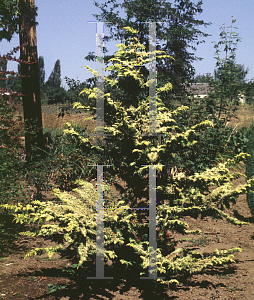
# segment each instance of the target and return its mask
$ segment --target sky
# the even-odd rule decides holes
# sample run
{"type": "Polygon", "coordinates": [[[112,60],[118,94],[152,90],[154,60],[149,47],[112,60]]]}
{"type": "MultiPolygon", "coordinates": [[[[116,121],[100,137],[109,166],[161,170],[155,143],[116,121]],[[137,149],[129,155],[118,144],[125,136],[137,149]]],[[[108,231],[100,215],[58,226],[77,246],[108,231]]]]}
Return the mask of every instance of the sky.
{"type": "MultiPolygon", "coordinates": [[[[96,62],[87,61],[83,58],[91,51],[96,52],[96,19],[93,14],[100,14],[101,10],[95,6],[93,0],[35,0],[36,7],[38,5],[38,15],[36,20],[39,24],[37,27],[37,44],[38,56],[44,56],[46,79],[47,80],[53,70],[56,60],[60,59],[61,67],[62,86],[67,87],[64,77],[66,76],[72,79],[84,81],[93,75],[81,66],[86,65],[96,70],[96,62]]],[[[236,53],[236,57],[237,63],[242,64],[250,69],[247,77],[248,81],[254,78],[254,61],[253,57],[254,41],[254,31],[252,26],[254,11],[253,0],[203,0],[203,12],[197,16],[197,19],[213,23],[206,27],[202,26],[198,29],[212,36],[205,37],[205,43],[197,45],[197,50],[195,54],[198,57],[202,57],[203,61],[198,61],[193,64],[196,70],[196,74],[213,73],[216,61],[214,58],[214,46],[213,41],[219,42],[220,25],[231,26],[232,15],[236,21],[233,25],[237,27],[236,31],[242,39],[238,46],[236,53]]],[[[14,48],[19,45],[19,38],[17,34],[13,36],[10,43],[6,41],[0,42],[0,55],[5,54],[14,48]]],[[[104,44],[112,55],[118,48],[114,46],[120,41],[115,41],[104,44]]],[[[8,70],[17,70],[17,62],[8,62],[8,70]]],[[[106,1],[101,0],[96,0],[101,4],[106,1]]],[[[103,33],[107,34],[108,31],[106,27],[103,33]]],[[[120,11],[120,16],[124,17],[124,13],[120,11]]],[[[197,4],[197,0],[192,1],[197,4]]]]}

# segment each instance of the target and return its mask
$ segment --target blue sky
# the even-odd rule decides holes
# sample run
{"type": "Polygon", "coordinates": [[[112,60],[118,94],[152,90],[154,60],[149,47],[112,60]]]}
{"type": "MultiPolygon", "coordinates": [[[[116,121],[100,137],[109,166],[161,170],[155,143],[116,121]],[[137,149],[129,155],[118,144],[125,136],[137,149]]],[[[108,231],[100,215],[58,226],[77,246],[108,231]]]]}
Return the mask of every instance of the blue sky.
{"type": "MultiPolygon", "coordinates": [[[[66,86],[64,79],[65,76],[83,81],[92,76],[91,73],[80,66],[88,65],[96,70],[96,63],[85,61],[84,58],[90,50],[96,52],[96,24],[88,21],[96,21],[92,14],[102,12],[94,4],[94,0],[35,0],[35,3],[38,7],[37,45],[38,55],[44,56],[46,76],[46,80],[51,73],[57,59],[60,59],[61,65],[62,85],[66,86]]],[[[197,18],[213,24],[206,28],[202,26],[200,29],[212,36],[205,38],[206,43],[198,45],[196,55],[205,59],[194,64],[197,74],[212,73],[215,67],[213,41],[219,42],[220,25],[224,24],[227,26],[231,26],[231,15],[236,20],[235,25],[242,40],[238,45],[238,48],[236,53],[237,63],[243,64],[250,69],[246,79],[252,79],[254,76],[254,61],[253,57],[254,41],[254,31],[251,25],[253,21],[254,9],[253,0],[203,0],[203,12],[197,18]]],[[[10,44],[6,41],[1,41],[0,52],[2,56],[14,47],[19,45],[19,40],[18,35],[15,35],[10,44]]],[[[119,48],[115,47],[116,41],[109,43],[105,43],[111,54],[119,48]]],[[[8,70],[17,70],[17,63],[11,61],[8,65],[8,70]]],[[[101,0],[96,0],[100,3],[105,3],[101,0]]]]}

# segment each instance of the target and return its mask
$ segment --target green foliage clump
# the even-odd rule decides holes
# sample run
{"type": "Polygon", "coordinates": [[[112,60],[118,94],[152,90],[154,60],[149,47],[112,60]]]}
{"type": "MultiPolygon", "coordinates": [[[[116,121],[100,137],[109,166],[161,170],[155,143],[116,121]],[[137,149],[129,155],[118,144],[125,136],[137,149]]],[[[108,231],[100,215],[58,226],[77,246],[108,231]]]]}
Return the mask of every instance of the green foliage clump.
{"type": "MultiPolygon", "coordinates": [[[[39,161],[35,161],[26,165],[26,179],[30,186],[32,186],[36,188],[35,196],[37,200],[42,200],[43,196],[42,192],[50,190],[52,187],[52,180],[60,189],[69,190],[77,185],[74,183],[79,179],[90,179],[96,176],[96,167],[90,167],[87,165],[93,165],[103,158],[101,158],[101,154],[94,151],[83,146],[76,137],[56,129],[51,132],[52,143],[48,147],[43,158],[39,161]]],[[[77,133],[84,138],[87,137],[87,130],[78,125],[72,125],[77,133]]]]}
{"type": "Polygon", "coordinates": [[[80,93],[88,84],[84,82],[82,83],[78,80],[71,79],[66,76],[65,75],[65,80],[68,87],[68,89],[66,93],[66,98],[69,103],[73,103],[79,101],[80,103],[84,105],[88,105],[88,98],[86,94],[80,95],[80,93]]]}
{"type": "Polygon", "coordinates": [[[237,48],[237,44],[240,40],[238,33],[234,32],[235,27],[232,25],[237,21],[232,18],[232,23],[230,27],[227,27],[231,30],[229,31],[226,30],[225,25],[220,27],[221,31],[220,36],[221,40],[214,46],[216,50],[215,55],[216,61],[216,69],[214,73],[214,79],[211,80],[210,83],[213,88],[217,98],[219,95],[220,100],[227,104],[233,105],[237,103],[238,99],[238,94],[242,92],[244,88],[245,84],[245,78],[248,72],[248,69],[245,70],[244,66],[236,63],[236,56],[235,52],[237,48]],[[225,57],[224,59],[220,58],[220,48],[221,44],[224,47],[225,57]]]}
{"type": "MultiPolygon", "coordinates": [[[[219,216],[236,225],[245,225],[249,224],[227,215],[223,210],[230,207],[230,203],[235,203],[239,194],[246,193],[251,187],[254,178],[250,178],[247,183],[234,188],[232,181],[240,176],[240,173],[230,173],[230,166],[246,158],[248,154],[242,153],[203,171],[188,175],[187,169],[179,169],[175,162],[175,157],[180,153],[199,143],[197,132],[213,127],[213,122],[209,120],[198,122],[186,128],[180,128],[175,119],[189,109],[184,105],[173,111],[168,110],[158,96],[157,101],[157,134],[163,134],[160,142],[157,136],[146,135],[149,127],[148,108],[148,98],[145,97],[149,84],[134,65],[144,65],[149,60],[138,40],[133,36],[128,46],[121,44],[119,50],[108,69],[115,72],[114,77],[105,77],[114,92],[114,86],[119,87],[119,77],[128,76],[139,83],[140,97],[130,98],[125,103],[115,100],[108,91],[104,94],[105,108],[105,132],[113,135],[95,146],[89,138],[68,124],[65,134],[73,139],[78,146],[87,152],[93,152],[101,158],[97,163],[105,164],[105,159],[112,163],[112,173],[127,182],[127,187],[120,200],[109,199],[109,206],[104,206],[104,259],[113,261],[112,268],[123,264],[129,272],[134,269],[136,276],[147,274],[149,265],[149,249],[147,216],[131,209],[137,206],[137,199],[146,199],[141,206],[147,207],[148,169],[153,164],[157,169],[157,225],[159,229],[159,239],[156,251],[158,275],[164,275],[166,280],[156,279],[162,283],[179,283],[180,277],[202,272],[217,265],[223,265],[234,262],[232,253],[242,250],[238,247],[226,250],[217,250],[206,256],[199,252],[186,248],[176,248],[178,241],[170,234],[176,232],[183,234],[200,234],[200,229],[189,230],[189,225],[179,219],[185,216],[219,216]]],[[[59,201],[46,202],[34,201],[25,207],[21,205],[2,205],[6,210],[15,210],[14,218],[17,223],[38,223],[40,228],[23,234],[27,235],[37,235],[56,239],[59,243],[58,247],[33,249],[27,256],[45,251],[51,256],[56,252],[66,255],[71,251],[80,266],[85,267],[89,260],[95,261],[96,251],[96,188],[90,182],[79,180],[78,187],[69,192],[62,192],[58,189],[53,190],[59,201]]],[[[85,88],[84,92],[92,99],[96,97],[96,89],[85,88]]],[[[172,87],[169,83],[156,90],[159,95],[172,87]]],[[[75,102],[74,107],[85,109],[83,105],[75,102]]],[[[136,31],[128,28],[124,28],[135,35],[136,31]]],[[[104,189],[108,189],[106,184],[104,189]]]]}
{"type": "Polygon", "coordinates": [[[24,152],[22,155],[22,148],[20,144],[20,139],[21,133],[24,128],[23,123],[19,120],[14,120],[13,117],[14,110],[13,105],[14,98],[12,95],[12,100],[5,96],[0,96],[0,119],[1,123],[0,130],[0,194],[0,203],[6,203],[15,198],[18,197],[19,199],[25,195],[22,192],[23,185],[18,181],[21,177],[23,167],[24,163],[24,152]],[[23,162],[21,159],[23,154],[23,162]]]}
{"type": "MultiPolygon", "coordinates": [[[[87,165],[93,165],[98,162],[99,159],[101,159],[99,155],[94,151],[85,147],[80,142],[75,136],[64,132],[64,135],[60,135],[56,136],[54,142],[51,146],[47,157],[48,167],[50,171],[51,177],[59,186],[62,189],[67,189],[71,187],[75,186],[75,180],[83,178],[91,178],[94,173],[95,168],[88,167],[87,165]]],[[[87,138],[87,132],[86,128],[82,128],[78,125],[73,125],[74,130],[83,138],[87,138]]]]}
{"type": "MultiPolygon", "coordinates": [[[[247,151],[250,155],[250,156],[247,161],[246,166],[246,172],[247,178],[251,178],[254,174],[254,168],[253,170],[254,160],[254,123],[252,123],[250,127],[247,129],[246,130],[246,134],[248,138],[247,151]]],[[[247,197],[248,202],[253,218],[254,216],[254,186],[252,183],[251,190],[248,192],[247,197]]]]}
{"type": "Polygon", "coordinates": [[[186,129],[199,122],[205,120],[209,120],[213,122],[213,126],[204,130],[199,130],[196,135],[197,143],[181,154],[177,159],[177,165],[182,167],[188,169],[190,174],[203,171],[208,167],[210,168],[222,159],[225,160],[241,152],[246,152],[246,139],[241,132],[236,130],[227,124],[230,118],[234,116],[236,111],[239,106],[239,94],[244,92],[245,86],[245,77],[248,71],[244,69],[244,66],[236,64],[236,59],[235,50],[240,39],[237,33],[233,32],[233,24],[236,20],[232,20],[232,24],[229,32],[225,27],[221,27],[220,40],[215,46],[216,69],[213,77],[209,74],[201,76],[197,76],[197,80],[201,82],[205,81],[209,84],[208,97],[200,98],[196,98],[190,93],[186,99],[182,99],[181,103],[190,107],[189,110],[177,117],[177,123],[180,128],[186,129]],[[222,46],[225,53],[225,58],[220,57],[222,46]]]}
{"type": "MultiPolygon", "coordinates": [[[[1,42],[4,38],[10,42],[14,34],[15,33],[19,33],[19,25],[22,8],[26,10],[28,14],[31,13],[36,13],[38,8],[33,4],[29,2],[22,2],[18,0],[2,0],[0,4],[0,40],[1,42]]],[[[30,24],[32,25],[36,25],[39,23],[34,23],[36,24],[30,24]]],[[[33,23],[32,21],[29,22],[33,23]]]]}

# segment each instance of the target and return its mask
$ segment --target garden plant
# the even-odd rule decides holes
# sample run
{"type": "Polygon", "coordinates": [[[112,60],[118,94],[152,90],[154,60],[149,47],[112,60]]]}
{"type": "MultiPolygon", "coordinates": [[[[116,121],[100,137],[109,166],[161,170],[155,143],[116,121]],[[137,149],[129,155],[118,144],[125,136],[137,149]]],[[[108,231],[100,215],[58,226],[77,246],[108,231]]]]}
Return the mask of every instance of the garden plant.
{"type": "MultiPolygon", "coordinates": [[[[125,26],[125,30],[132,34],[133,37],[118,45],[119,49],[114,58],[110,60],[112,64],[105,69],[112,74],[105,77],[106,82],[104,98],[105,108],[105,133],[112,135],[96,145],[92,141],[91,137],[80,134],[70,123],[66,124],[65,134],[82,149],[83,153],[96,153],[101,159],[96,164],[112,165],[105,173],[127,182],[127,187],[120,200],[109,199],[108,206],[104,206],[104,254],[105,262],[111,261],[111,275],[138,278],[148,274],[149,260],[148,211],[134,210],[139,207],[148,208],[148,166],[157,166],[157,220],[158,246],[156,250],[158,276],[163,276],[167,279],[158,278],[157,281],[163,284],[179,284],[184,277],[203,272],[214,267],[234,263],[233,253],[242,249],[238,247],[222,250],[214,249],[214,252],[206,255],[187,247],[177,247],[179,241],[173,237],[175,232],[186,234],[200,234],[200,229],[188,230],[188,224],[179,218],[186,216],[197,217],[213,216],[221,217],[236,225],[249,225],[224,213],[225,208],[229,208],[231,203],[235,203],[239,194],[246,193],[251,187],[254,178],[250,178],[244,185],[233,188],[232,181],[240,176],[240,172],[231,173],[230,166],[234,163],[245,160],[249,154],[240,153],[231,158],[208,167],[201,172],[190,172],[188,165],[178,166],[177,160],[199,143],[198,135],[214,128],[214,123],[207,118],[201,122],[197,120],[188,126],[178,126],[176,119],[189,110],[188,106],[181,106],[173,111],[166,108],[160,97],[173,86],[169,83],[157,89],[157,134],[163,134],[160,141],[156,136],[147,136],[149,124],[149,80],[145,80],[138,66],[145,66],[149,61],[149,54],[136,37],[137,31],[125,26]],[[138,93],[134,98],[124,99],[124,89],[131,89],[130,82],[136,84],[138,93]],[[122,274],[116,273],[117,268],[121,270],[122,274]]],[[[63,256],[73,254],[77,267],[85,272],[88,261],[96,261],[96,188],[93,183],[83,180],[77,180],[77,187],[70,191],[53,190],[58,201],[43,201],[35,200],[25,206],[20,203],[17,205],[3,204],[2,208],[12,212],[16,223],[28,223],[32,225],[31,230],[21,233],[28,236],[41,236],[54,239],[59,243],[56,247],[34,248],[26,256],[47,252],[50,258],[57,251],[63,256]]],[[[86,94],[93,104],[96,97],[96,88],[86,88],[81,92],[86,94]]],[[[96,113],[96,107],[87,107],[76,102],[73,107],[96,113]]],[[[161,51],[156,51],[158,60],[167,55],[161,51]]],[[[85,67],[96,75],[95,70],[85,67]]],[[[105,183],[105,192],[110,188],[105,183]]]]}

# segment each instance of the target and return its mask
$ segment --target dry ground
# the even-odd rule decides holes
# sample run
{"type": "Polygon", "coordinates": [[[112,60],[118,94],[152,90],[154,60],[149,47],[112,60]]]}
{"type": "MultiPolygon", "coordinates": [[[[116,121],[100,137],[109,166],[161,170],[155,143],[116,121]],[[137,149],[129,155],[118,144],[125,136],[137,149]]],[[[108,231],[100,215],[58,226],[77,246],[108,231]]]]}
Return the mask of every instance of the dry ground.
{"type": "MultiPolygon", "coordinates": [[[[87,120],[83,120],[91,115],[87,113],[83,113],[74,115],[66,113],[64,117],[56,118],[61,108],[67,105],[61,104],[56,105],[48,105],[42,106],[42,119],[44,128],[48,128],[55,129],[55,128],[64,129],[64,124],[67,122],[71,122],[85,126],[87,125],[89,129],[95,125],[95,121],[87,120]]],[[[243,105],[239,107],[236,113],[236,118],[234,118],[228,123],[234,127],[237,125],[237,129],[243,126],[249,126],[253,122],[254,118],[254,106],[247,105],[243,105]]],[[[23,110],[21,105],[16,108],[16,115],[23,115],[23,110]]]]}

